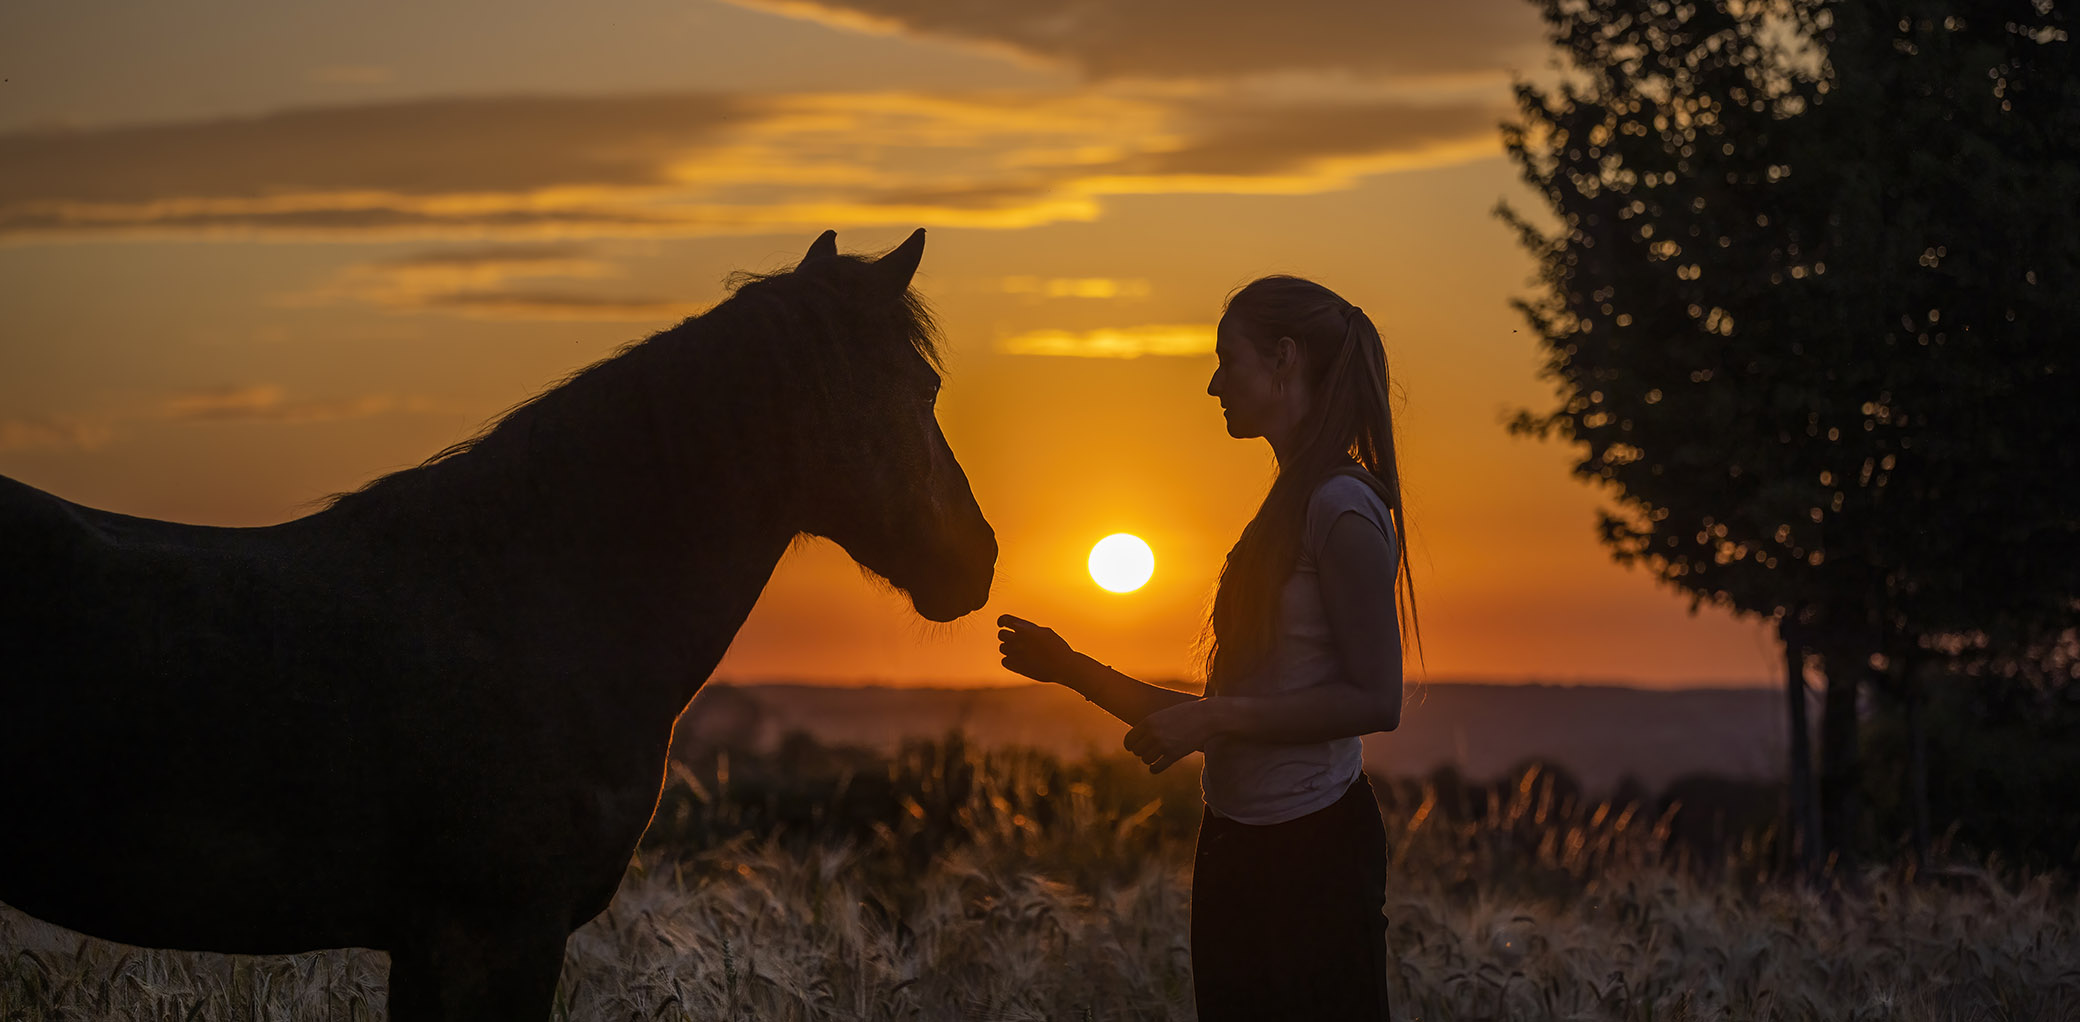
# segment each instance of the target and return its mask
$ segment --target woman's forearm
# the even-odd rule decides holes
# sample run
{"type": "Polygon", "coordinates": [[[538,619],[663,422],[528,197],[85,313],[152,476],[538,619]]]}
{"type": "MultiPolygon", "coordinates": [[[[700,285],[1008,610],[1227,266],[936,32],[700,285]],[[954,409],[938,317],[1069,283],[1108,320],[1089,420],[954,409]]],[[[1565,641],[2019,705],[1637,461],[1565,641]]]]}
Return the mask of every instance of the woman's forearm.
{"type": "Polygon", "coordinates": [[[1223,696],[1213,699],[1220,734],[1242,740],[1286,744],[1305,744],[1335,740],[1398,728],[1401,706],[1399,682],[1382,689],[1363,689],[1347,683],[1332,682],[1293,692],[1261,696],[1223,696]]]}
{"type": "Polygon", "coordinates": [[[1163,688],[1138,681],[1087,656],[1079,654],[1075,664],[1060,681],[1128,725],[1137,725],[1152,712],[1200,697],[1192,694],[1163,688]]]}

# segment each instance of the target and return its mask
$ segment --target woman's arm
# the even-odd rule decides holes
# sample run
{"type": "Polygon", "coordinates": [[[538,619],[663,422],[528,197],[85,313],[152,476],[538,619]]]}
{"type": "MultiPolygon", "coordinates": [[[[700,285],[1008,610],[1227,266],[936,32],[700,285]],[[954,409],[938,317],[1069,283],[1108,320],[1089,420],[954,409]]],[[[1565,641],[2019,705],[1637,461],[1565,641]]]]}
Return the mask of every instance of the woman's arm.
{"type": "Polygon", "coordinates": [[[1143,683],[1079,653],[1083,663],[1077,667],[1074,679],[1063,683],[1130,726],[1138,724],[1151,713],[1186,702],[1198,701],[1199,696],[1143,683]]]}
{"type": "Polygon", "coordinates": [[[1317,562],[1324,605],[1342,668],[1342,679],[1295,692],[1263,696],[1220,696],[1191,702],[1146,718],[1125,737],[1126,746],[1158,773],[1216,739],[1229,738],[1276,743],[1305,744],[1394,730],[1400,722],[1403,677],[1394,585],[1396,567],[1392,547],[1378,527],[1358,513],[1346,512],[1335,519],[1317,562]]]}
{"type": "Polygon", "coordinates": [[[1145,684],[1072,649],[1053,630],[1010,615],[1002,615],[998,621],[1003,667],[1039,681],[1065,685],[1132,727],[1154,712],[1184,702],[1196,701],[1198,696],[1145,684]]]}

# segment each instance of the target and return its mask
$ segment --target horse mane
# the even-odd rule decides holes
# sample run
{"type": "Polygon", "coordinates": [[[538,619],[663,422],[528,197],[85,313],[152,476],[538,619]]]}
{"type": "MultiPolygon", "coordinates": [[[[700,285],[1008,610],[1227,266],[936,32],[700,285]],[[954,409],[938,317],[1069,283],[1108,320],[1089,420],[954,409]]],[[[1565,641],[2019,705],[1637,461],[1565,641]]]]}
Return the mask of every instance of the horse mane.
{"type": "MultiPolygon", "coordinates": [[[[654,427],[661,377],[679,385],[711,375],[700,371],[729,345],[759,347],[786,371],[799,375],[818,398],[864,377],[851,370],[870,357],[853,339],[856,318],[843,286],[847,277],[858,279],[871,259],[841,254],[837,266],[806,274],[794,269],[770,273],[737,271],[725,279],[729,295],[707,310],[643,339],[629,342],[494,416],[472,435],[433,454],[418,465],[381,475],[353,490],[334,494],[318,502],[318,510],[372,509],[413,495],[465,456],[511,439],[523,457],[536,426],[551,415],[564,422],[602,421],[635,396],[651,406],[645,420],[654,427]],[[835,340],[812,351],[798,350],[825,336],[835,340]]],[[[928,303],[913,289],[908,288],[888,305],[894,313],[893,329],[935,372],[943,372],[942,336],[928,303]]],[[[651,443],[678,444],[653,435],[651,443]]]]}

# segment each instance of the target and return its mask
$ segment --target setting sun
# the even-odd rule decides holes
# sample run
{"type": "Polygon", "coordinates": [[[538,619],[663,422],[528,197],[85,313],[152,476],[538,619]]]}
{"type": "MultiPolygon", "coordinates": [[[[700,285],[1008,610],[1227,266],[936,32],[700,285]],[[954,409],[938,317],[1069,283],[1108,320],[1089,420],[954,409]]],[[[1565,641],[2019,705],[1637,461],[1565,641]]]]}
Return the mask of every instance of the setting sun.
{"type": "Polygon", "coordinates": [[[1131,534],[1119,533],[1104,537],[1093,547],[1089,556],[1088,565],[1091,576],[1100,587],[1115,593],[1131,592],[1144,586],[1152,575],[1154,566],[1153,552],[1146,542],[1131,534]]]}

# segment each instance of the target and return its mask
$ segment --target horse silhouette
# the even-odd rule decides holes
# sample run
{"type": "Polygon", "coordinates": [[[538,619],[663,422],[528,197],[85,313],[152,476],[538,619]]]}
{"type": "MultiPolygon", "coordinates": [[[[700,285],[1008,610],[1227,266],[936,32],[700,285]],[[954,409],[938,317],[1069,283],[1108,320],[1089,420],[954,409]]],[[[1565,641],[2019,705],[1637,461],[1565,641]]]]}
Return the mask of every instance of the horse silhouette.
{"type": "Polygon", "coordinates": [[[793,271],[746,278],[722,304],[583,370],[421,466],[384,477],[306,517],[263,528],[201,528],[88,509],[0,476],[0,901],[60,926],[129,944],[235,953],[283,953],[357,945],[390,952],[392,1019],[546,1019],[571,931],[605,910],[657,805],[673,724],[718,662],[788,546],[802,533],[827,537],[905,594],[922,617],[950,621],[983,605],[993,577],[997,543],[935,421],[936,329],[910,285],[925,243],[922,229],[877,261],[841,254],[827,231],[793,271]]]}

